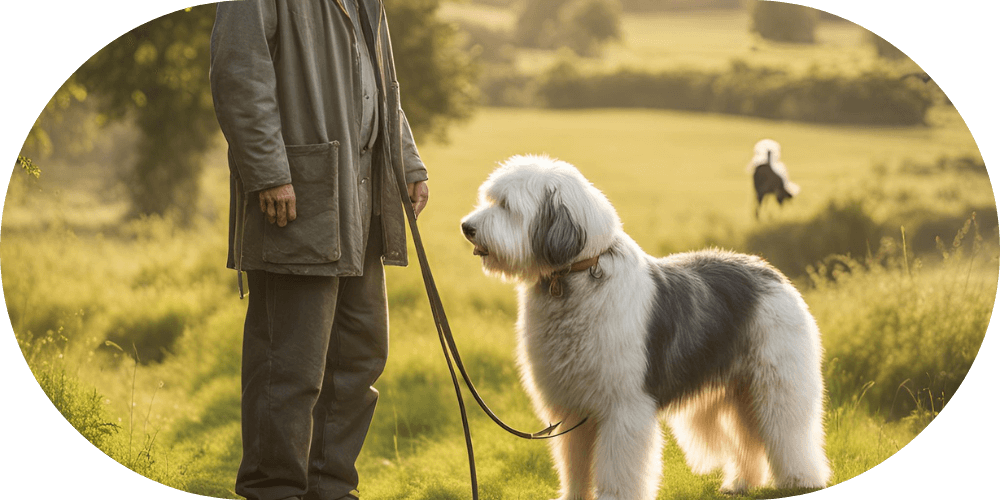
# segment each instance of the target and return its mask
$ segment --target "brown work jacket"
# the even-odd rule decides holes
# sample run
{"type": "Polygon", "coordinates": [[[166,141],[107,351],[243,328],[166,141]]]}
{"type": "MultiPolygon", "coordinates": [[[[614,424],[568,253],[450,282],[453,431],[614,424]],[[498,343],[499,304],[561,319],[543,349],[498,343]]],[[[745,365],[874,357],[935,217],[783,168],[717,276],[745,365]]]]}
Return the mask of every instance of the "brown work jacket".
{"type": "Polygon", "coordinates": [[[361,276],[371,206],[381,211],[381,229],[384,243],[383,264],[404,266],[407,262],[405,221],[397,180],[401,175],[407,184],[428,179],[400,102],[385,13],[380,0],[361,0],[368,15],[360,21],[368,28],[368,36],[355,30],[343,0],[244,0],[219,3],[211,41],[211,88],[218,120],[229,146],[231,187],[229,267],[234,269],[331,276],[361,276]],[[378,132],[373,148],[370,179],[361,168],[361,154],[369,145],[360,143],[362,95],[358,44],[367,42],[374,64],[379,93],[378,132]],[[296,195],[297,218],[282,228],[267,222],[259,207],[257,191],[291,182],[296,195]]]}

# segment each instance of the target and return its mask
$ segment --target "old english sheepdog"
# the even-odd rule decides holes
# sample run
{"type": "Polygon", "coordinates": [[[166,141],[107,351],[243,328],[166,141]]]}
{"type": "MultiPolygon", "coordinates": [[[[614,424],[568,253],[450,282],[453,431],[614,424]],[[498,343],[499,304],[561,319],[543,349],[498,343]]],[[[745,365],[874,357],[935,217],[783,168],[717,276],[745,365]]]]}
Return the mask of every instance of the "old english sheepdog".
{"type": "Polygon", "coordinates": [[[502,164],[479,189],[479,206],[462,221],[461,227],[487,272],[519,284],[518,357],[521,376],[539,417],[545,422],[563,421],[569,426],[587,417],[586,424],[549,442],[560,478],[562,499],[654,499],[660,484],[662,436],[658,416],[662,414],[695,473],[723,469],[723,492],[741,492],[759,486],[822,488],[831,476],[824,450],[820,331],[799,293],[781,273],[758,257],[716,250],[678,254],[658,259],[648,255],[623,231],[621,221],[609,200],[571,165],[543,156],[514,156],[502,164]]]}
{"type": "Polygon", "coordinates": [[[765,196],[769,194],[773,194],[780,207],[786,199],[791,199],[799,194],[800,189],[798,185],[790,180],[787,169],[781,159],[781,147],[776,141],[769,139],[763,139],[755,144],[752,158],[746,167],[748,172],[752,174],[756,195],[755,218],[759,218],[759,212],[765,196]]]}

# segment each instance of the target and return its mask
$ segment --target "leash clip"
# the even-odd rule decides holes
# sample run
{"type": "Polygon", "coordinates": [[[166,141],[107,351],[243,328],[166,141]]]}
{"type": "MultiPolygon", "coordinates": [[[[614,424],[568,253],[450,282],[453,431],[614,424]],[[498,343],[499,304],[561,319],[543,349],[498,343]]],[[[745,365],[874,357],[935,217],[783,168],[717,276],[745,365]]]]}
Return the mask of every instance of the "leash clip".
{"type": "Polygon", "coordinates": [[[561,297],[563,294],[563,287],[560,279],[571,272],[570,268],[566,268],[555,272],[550,276],[549,287],[549,292],[550,296],[557,298],[561,297]]]}

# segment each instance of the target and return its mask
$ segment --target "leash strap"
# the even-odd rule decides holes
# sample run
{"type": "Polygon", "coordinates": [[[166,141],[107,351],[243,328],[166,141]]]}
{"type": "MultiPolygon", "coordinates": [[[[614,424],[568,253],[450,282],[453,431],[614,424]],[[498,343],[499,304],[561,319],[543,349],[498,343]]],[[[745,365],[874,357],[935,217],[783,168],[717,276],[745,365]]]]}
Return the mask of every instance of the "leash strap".
{"type": "Polygon", "coordinates": [[[432,275],[417,225],[413,206],[408,194],[407,186],[402,172],[394,172],[410,228],[435,324],[454,386],[460,409],[469,459],[473,499],[478,500],[478,490],[474,454],[467,414],[460,385],[456,373],[457,368],[470,392],[480,407],[499,427],[516,436],[525,439],[549,439],[563,435],[584,424],[588,420],[585,418],[570,428],[555,434],[552,432],[563,423],[561,421],[537,432],[531,433],[518,430],[506,424],[490,409],[476,389],[463,363],[446,317],[445,311],[432,275]]]}

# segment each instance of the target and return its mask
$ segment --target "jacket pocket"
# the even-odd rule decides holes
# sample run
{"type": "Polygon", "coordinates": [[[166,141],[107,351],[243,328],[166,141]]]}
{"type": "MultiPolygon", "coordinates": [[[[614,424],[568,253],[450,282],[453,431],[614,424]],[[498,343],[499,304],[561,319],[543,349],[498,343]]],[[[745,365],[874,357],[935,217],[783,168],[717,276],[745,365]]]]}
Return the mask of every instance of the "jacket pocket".
{"type": "Polygon", "coordinates": [[[296,200],[296,219],[281,227],[265,222],[264,227],[262,255],[264,261],[277,264],[318,264],[334,262],[341,258],[339,222],[338,162],[339,142],[308,145],[285,146],[296,200]]]}

